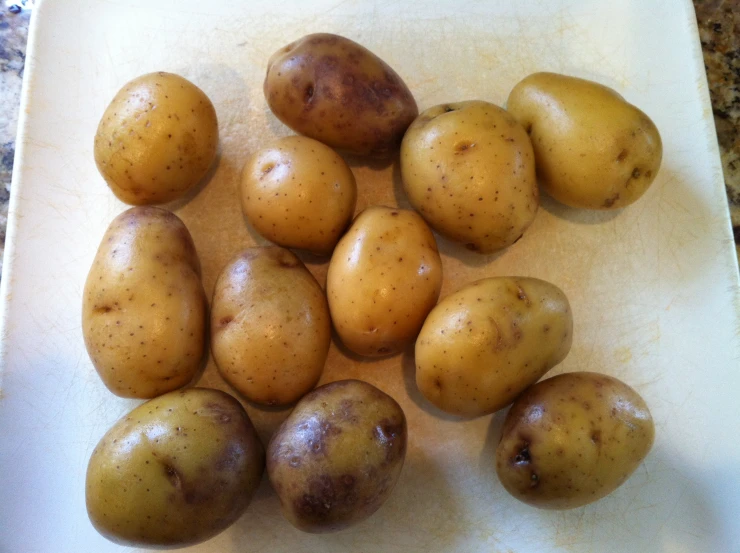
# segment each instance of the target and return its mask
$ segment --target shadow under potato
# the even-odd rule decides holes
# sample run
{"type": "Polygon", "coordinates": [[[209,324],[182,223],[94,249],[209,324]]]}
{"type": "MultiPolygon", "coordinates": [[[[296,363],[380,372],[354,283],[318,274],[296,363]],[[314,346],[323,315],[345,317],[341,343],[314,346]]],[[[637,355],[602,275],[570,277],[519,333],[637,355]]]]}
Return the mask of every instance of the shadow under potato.
{"type": "Polygon", "coordinates": [[[540,187],[540,208],[557,217],[573,223],[587,225],[594,225],[606,223],[619,216],[623,209],[599,210],[576,208],[568,206],[559,202],[550,196],[540,187]]]}

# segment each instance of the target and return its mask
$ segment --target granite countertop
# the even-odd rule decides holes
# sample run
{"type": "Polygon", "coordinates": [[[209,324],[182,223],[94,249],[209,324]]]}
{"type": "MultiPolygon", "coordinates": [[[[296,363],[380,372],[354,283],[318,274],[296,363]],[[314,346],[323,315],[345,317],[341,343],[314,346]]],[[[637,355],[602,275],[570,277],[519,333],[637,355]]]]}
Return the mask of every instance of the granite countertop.
{"type": "MultiPolygon", "coordinates": [[[[718,137],[737,251],[740,257],[740,0],[694,0],[718,137]]],[[[2,257],[4,246],[17,120],[28,30],[33,0],[17,0],[15,4],[6,1],[0,5],[0,95],[2,99],[0,106],[0,276],[2,269],[2,257]]]]}

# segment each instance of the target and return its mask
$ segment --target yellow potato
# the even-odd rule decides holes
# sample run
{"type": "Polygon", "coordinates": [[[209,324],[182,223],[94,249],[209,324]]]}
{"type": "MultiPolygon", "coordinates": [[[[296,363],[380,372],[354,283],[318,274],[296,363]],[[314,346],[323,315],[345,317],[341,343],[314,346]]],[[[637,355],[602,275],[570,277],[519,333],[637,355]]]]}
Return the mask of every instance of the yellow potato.
{"type": "Polygon", "coordinates": [[[524,130],[511,115],[499,107],[483,101],[469,101],[435,106],[424,111],[408,129],[401,146],[400,163],[403,186],[411,204],[437,232],[453,240],[464,243],[471,250],[487,253],[509,246],[519,239],[534,219],[539,202],[535,176],[534,157],[531,144],[524,130]]]}
{"type": "Polygon", "coordinates": [[[426,316],[438,299],[442,281],[442,266],[434,236],[420,216],[413,211],[374,206],[367,209],[360,214],[334,250],[327,272],[327,293],[332,321],[339,337],[348,348],[359,355],[372,356],[386,355],[399,352],[416,337],[426,316]]]}
{"type": "Polygon", "coordinates": [[[86,506],[92,525],[104,536],[114,542],[127,546],[165,548],[182,547],[205,541],[227,528],[245,511],[255,490],[260,482],[264,467],[264,449],[245,410],[237,400],[221,391],[198,387],[169,393],[140,405],[116,423],[98,443],[89,461],[86,479],[86,506]]]}
{"type": "Polygon", "coordinates": [[[562,374],[535,384],[516,400],[506,418],[496,453],[496,469],[502,484],[516,498],[535,507],[554,509],[568,509],[588,504],[610,494],[629,477],[648,454],[654,439],[654,425],[647,405],[637,392],[617,379],[597,373],[580,372],[562,374]]]}
{"type": "Polygon", "coordinates": [[[253,154],[244,167],[241,184],[241,199],[243,212],[251,224],[262,236],[281,246],[304,249],[320,255],[329,254],[350,222],[355,208],[357,190],[354,176],[344,160],[334,150],[315,140],[299,136],[290,136],[279,140],[253,154]]]}
{"type": "Polygon", "coordinates": [[[172,201],[182,196],[203,178],[214,161],[218,143],[218,125],[215,109],[205,93],[186,79],[172,73],[159,72],[143,75],[127,83],[116,95],[104,113],[98,127],[94,143],[94,155],[98,169],[113,192],[122,202],[135,205],[156,204],[172,201]]]}
{"type": "Polygon", "coordinates": [[[331,341],[331,325],[325,295],[313,276],[293,253],[280,247],[248,248],[233,258],[222,271],[215,285],[211,314],[211,350],[220,373],[233,387],[250,400],[269,405],[282,405],[294,402],[314,387],[321,376],[331,341]]]}
{"type": "Polygon", "coordinates": [[[415,346],[416,382],[423,395],[440,409],[458,415],[473,417],[494,412],[511,403],[519,394],[567,356],[572,342],[573,322],[569,303],[564,293],[554,285],[540,279],[520,277],[495,277],[477,281],[446,297],[430,312],[420,332],[415,346]]]}
{"type": "Polygon", "coordinates": [[[381,156],[393,153],[397,148],[406,129],[418,113],[417,105],[407,86],[392,68],[371,52],[355,42],[337,35],[321,33],[308,35],[278,50],[270,58],[264,83],[264,94],[270,108],[281,121],[297,132],[320,141],[334,148],[357,154],[381,156]]]}
{"type": "Polygon", "coordinates": [[[207,303],[200,279],[200,266],[192,239],[187,229],[177,216],[166,210],[154,207],[134,207],[114,219],[104,235],[87,278],[83,292],[82,327],[86,347],[95,368],[109,390],[122,397],[151,398],[183,386],[191,381],[200,366],[204,352],[207,303]]]}
{"type": "Polygon", "coordinates": [[[362,521],[374,513],[388,498],[401,472],[407,447],[407,427],[404,413],[396,401],[370,384],[357,380],[344,380],[321,386],[303,398],[271,439],[267,453],[267,468],[270,481],[280,500],[282,511],[289,522],[301,530],[314,533],[337,531],[362,521]]]}
{"type": "Polygon", "coordinates": [[[545,190],[558,201],[573,207],[593,209],[614,209],[624,207],[634,202],[644,194],[657,175],[662,160],[662,142],[657,128],[648,116],[613,90],[591,81],[552,73],[536,73],[527,77],[515,86],[508,97],[507,108],[530,133],[534,149],[538,178],[545,190]]]}

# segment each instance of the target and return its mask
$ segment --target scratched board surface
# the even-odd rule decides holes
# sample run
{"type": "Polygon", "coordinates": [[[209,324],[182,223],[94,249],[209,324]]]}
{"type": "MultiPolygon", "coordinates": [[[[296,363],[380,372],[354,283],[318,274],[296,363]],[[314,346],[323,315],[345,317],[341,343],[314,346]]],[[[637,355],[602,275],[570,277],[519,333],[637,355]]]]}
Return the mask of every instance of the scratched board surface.
{"type": "MultiPolygon", "coordinates": [[[[375,51],[404,77],[423,109],[440,102],[479,98],[502,104],[514,83],[531,72],[548,69],[593,79],[613,87],[649,114],[663,133],[665,156],[658,178],[642,200],[620,212],[599,213],[569,210],[544,197],[535,222],[518,243],[498,255],[479,256],[439,238],[445,273],[443,297],[473,279],[496,275],[531,275],[557,283],[569,296],[576,321],[571,355],[553,372],[597,370],[623,379],[644,395],[655,417],[657,434],[653,452],[621,489],[596,504],[567,512],[538,511],[516,501],[498,484],[492,459],[503,414],[463,422],[444,415],[426,404],[414,386],[412,351],[372,363],[348,358],[333,344],[322,381],[354,376],[371,382],[398,399],[407,414],[410,438],[407,460],[395,492],[376,515],[344,533],[316,536],[297,532],[281,517],[277,500],[265,478],[247,512],[231,529],[192,551],[289,552],[435,552],[740,551],[740,453],[738,281],[712,117],[691,3],[687,1],[450,1],[431,3],[338,1],[296,2],[58,0],[42,2],[35,14],[29,50],[5,263],[0,410],[0,552],[123,551],[97,534],[86,519],[83,478],[90,452],[107,429],[138,402],[113,397],[101,384],[85,352],[80,327],[81,290],[101,236],[111,219],[125,208],[107,189],[93,164],[92,140],[100,115],[116,91],[130,78],[155,70],[175,71],[192,80],[214,100],[220,122],[221,157],[209,180],[186,200],[171,206],[190,228],[200,256],[208,295],[225,260],[241,248],[261,241],[246,226],[235,195],[240,169],[248,153],[289,131],[269,113],[261,89],[268,55],[284,44],[312,31],[343,33],[375,51]]],[[[369,165],[350,159],[360,190],[358,211],[371,204],[406,205],[395,165],[369,165]]],[[[265,411],[246,406],[265,441],[288,411],[265,411]]],[[[227,390],[210,361],[200,383],[227,390]]],[[[327,263],[304,257],[323,284],[327,263]]]]}

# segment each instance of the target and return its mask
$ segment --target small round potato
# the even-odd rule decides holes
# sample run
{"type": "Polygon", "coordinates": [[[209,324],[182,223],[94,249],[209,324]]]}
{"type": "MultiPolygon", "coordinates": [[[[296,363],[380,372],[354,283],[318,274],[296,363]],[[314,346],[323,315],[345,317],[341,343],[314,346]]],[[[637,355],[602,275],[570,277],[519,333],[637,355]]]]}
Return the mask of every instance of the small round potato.
{"type": "Polygon", "coordinates": [[[399,352],[416,337],[427,315],[438,299],[442,282],[442,265],[433,234],[418,214],[410,210],[373,206],[360,213],[334,251],[327,272],[327,293],[332,321],[341,340],[351,351],[364,356],[381,356],[399,352]]]}
{"type": "Polygon", "coordinates": [[[596,373],[578,372],[562,374],[535,384],[515,401],[505,420],[500,441],[496,451],[496,469],[503,486],[517,499],[536,507],[551,509],[568,509],[582,506],[600,499],[613,491],[631,475],[650,451],[654,438],[654,425],[648,407],[638,393],[618,379],[596,373]]]}
{"type": "Polygon", "coordinates": [[[535,73],[520,81],[510,93],[506,107],[530,133],[534,149],[538,179],[547,193],[562,203],[574,207],[592,209],[614,209],[624,207],[634,202],[644,194],[657,175],[662,160],[662,144],[659,132],[649,117],[610,88],[587,80],[551,73],[535,73]]]}
{"type": "Polygon", "coordinates": [[[272,242],[285,247],[304,249],[319,255],[329,255],[350,222],[355,208],[357,190],[354,176],[344,160],[334,150],[315,140],[299,136],[290,136],[278,140],[273,144],[254,153],[246,163],[243,171],[241,185],[241,198],[243,212],[256,231],[272,242]]]}
{"type": "Polygon", "coordinates": [[[215,160],[218,142],[218,125],[215,109],[206,94],[187,79],[171,73],[157,72],[141,76],[127,83],[116,95],[104,113],[97,130],[94,143],[94,155],[98,169],[113,192],[122,201],[132,205],[160,204],[174,200],[182,196],[203,178],[215,160]]]}
{"type": "Polygon", "coordinates": [[[293,253],[280,247],[257,247],[247,249],[233,258],[222,271],[215,285],[211,314],[211,350],[220,373],[233,387],[250,400],[267,405],[284,405],[294,402],[314,387],[321,376],[331,342],[331,325],[325,294],[313,276],[293,253]]]}
{"type": "Polygon", "coordinates": [[[334,148],[359,155],[385,156],[396,151],[405,131],[418,113],[417,105],[407,86],[391,67],[367,49],[344,37],[323,33],[306,36],[278,50],[270,58],[264,83],[264,93],[270,108],[281,121],[297,132],[320,141],[334,148]]]}
{"type": "Polygon", "coordinates": [[[539,203],[532,146],[525,131],[514,118],[498,106],[481,100],[440,105],[427,109],[411,125],[405,135],[401,146],[400,165],[404,189],[411,204],[437,232],[479,253],[488,253],[507,247],[518,240],[534,219],[539,203]]]}
{"type": "Polygon", "coordinates": [[[519,394],[567,356],[572,343],[573,321],[569,303],[564,293],[555,285],[539,279],[520,277],[495,277],[477,281],[446,297],[429,314],[415,343],[416,383],[424,396],[440,409],[461,416],[473,417],[492,413],[511,403],[519,394]]]}
{"type": "Polygon", "coordinates": [[[245,410],[238,401],[226,393],[213,389],[191,388],[166,394],[142,404],[116,423],[98,443],[89,461],[86,479],[86,500],[88,515],[94,527],[109,540],[132,547],[161,548],[185,547],[207,540],[227,528],[243,513],[260,481],[264,468],[264,449],[245,410]]]}
{"type": "Polygon", "coordinates": [[[289,522],[302,531],[315,533],[337,531],[362,521],[374,513],[388,498],[401,472],[406,452],[407,430],[404,413],[396,401],[370,384],[357,380],[343,380],[319,387],[301,400],[270,441],[267,454],[267,468],[270,481],[280,500],[283,513],[289,522]]]}
{"type": "Polygon", "coordinates": [[[124,212],[112,221],[102,240],[87,278],[83,292],[82,327],[86,348],[96,370],[108,389],[118,396],[136,398],[151,398],[181,387],[190,382],[200,367],[204,352],[207,302],[200,278],[200,265],[191,236],[182,221],[171,212],[155,207],[135,207],[124,212]]]}

